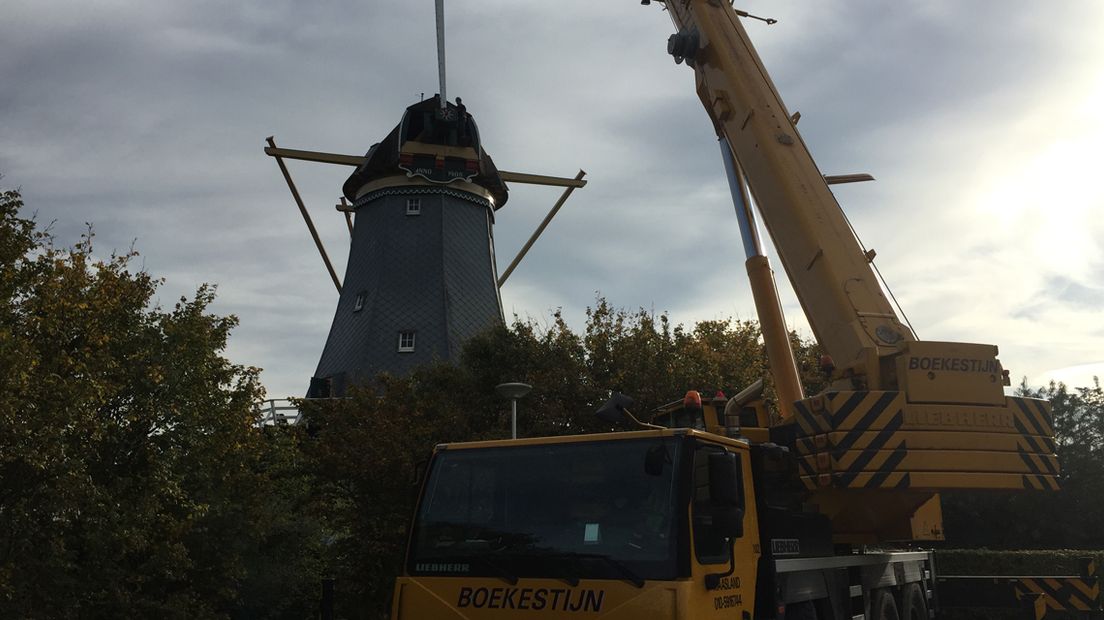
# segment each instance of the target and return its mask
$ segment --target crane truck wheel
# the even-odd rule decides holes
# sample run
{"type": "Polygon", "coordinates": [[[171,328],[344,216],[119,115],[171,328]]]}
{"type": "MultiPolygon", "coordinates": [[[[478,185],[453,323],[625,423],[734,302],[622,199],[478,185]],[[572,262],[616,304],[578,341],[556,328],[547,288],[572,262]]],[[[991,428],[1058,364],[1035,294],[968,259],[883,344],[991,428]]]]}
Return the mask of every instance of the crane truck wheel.
{"type": "Polygon", "coordinates": [[[925,597],[922,589],[918,583],[910,583],[905,586],[901,594],[900,616],[902,620],[929,620],[928,611],[925,597]]]}
{"type": "Polygon", "coordinates": [[[785,616],[785,620],[818,620],[818,616],[814,605],[812,601],[806,601],[793,604],[787,606],[785,616]]]}
{"type": "Polygon", "coordinates": [[[901,620],[894,597],[888,589],[882,588],[873,590],[870,609],[870,616],[871,620],[901,620]]]}

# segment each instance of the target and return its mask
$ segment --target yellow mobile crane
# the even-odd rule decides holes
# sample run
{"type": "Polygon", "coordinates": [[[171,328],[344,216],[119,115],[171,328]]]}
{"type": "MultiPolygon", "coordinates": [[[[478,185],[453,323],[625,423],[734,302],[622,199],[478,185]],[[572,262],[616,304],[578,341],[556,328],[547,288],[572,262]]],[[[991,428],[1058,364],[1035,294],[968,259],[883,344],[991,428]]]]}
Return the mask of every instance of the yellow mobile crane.
{"type": "Polygon", "coordinates": [[[1053,431],[1047,402],[1005,396],[1003,387],[1010,384],[993,345],[921,341],[900,321],[871,268],[874,252],[864,252],[805,144],[734,10],[721,0],[670,0],[665,4],[678,32],[669,39],[668,51],[694,68],[698,94],[719,135],[749,254],[748,265],[783,417],[796,420],[785,426],[794,438],[784,441],[805,456],[798,460],[802,481],[833,521],[836,541],[869,542],[873,539],[941,539],[938,489],[1056,489],[1058,469],[1051,440],[1053,431]],[[815,336],[830,361],[832,384],[828,392],[809,398],[802,396],[766,260],[759,251],[744,186],[745,179],[815,336]],[[893,494],[877,494],[878,510],[856,500],[864,491],[893,488],[893,494]]]}
{"type": "MultiPolygon", "coordinates": [[[[703,399],[694,392],[666,409],[643,431],[438,445],[430,463],[411,530],[404,572],[397,580],[392,613],[394,620],[546,618],[661,619],[750,618],[920,620],[935,612],[939,590],[930,552],[869,552],[865,544],[942,539],[939,492],[946,489],[1055,490],[1058,474],[1048,404],[1003,394],[1008,379],[991,345],[919,341],[899,319],[871,270],[872,253],[864,252],[797,130],[739,19],[740,15],[726,0],[665,0],[677,31],[667,44],[671,54],[694,69],[698,93],[718,132],[749,257],[747,262],[779,399],[777,419],[767,414],[761,381],[731,399],[703,399]],[[748,188],[818,340],[830,359],[831,387],[812,397],[802,395],[767,261],[758,248],[748,188]]],[[[628,399],[616,394],[598,414],[611,421],[633,420],[628,399]]],[[[1008,583],[993,585],[1014,605],[1018,592],[1008,583]]],[[[1035,597],[1034,617],[1046,611],[1035,597]]],[[[1080,582],[1089,598],[1094,581],[1080,582]]]]}

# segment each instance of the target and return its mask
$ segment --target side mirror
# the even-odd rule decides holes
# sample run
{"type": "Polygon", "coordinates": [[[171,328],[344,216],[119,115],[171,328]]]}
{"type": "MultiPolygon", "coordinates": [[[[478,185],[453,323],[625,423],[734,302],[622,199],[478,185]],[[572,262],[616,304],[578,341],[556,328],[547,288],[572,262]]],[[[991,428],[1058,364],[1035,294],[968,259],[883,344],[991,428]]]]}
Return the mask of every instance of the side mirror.
{"type": "Polygon", "coordinates": [[[667,463],[671,462],[666,446],[661,444],[648,449],[645,455],[644,466],[645,473],[652,476],[661,476],[667,463]]]}
{"type": "Polygon", "coordinates": [[[742,474],[742,464],[737,454],[729,452],[716,452],[708,454],[709,489],[713,515],[713,524],[716,531],[727,538],[737,538],[743,536],[743,520],[745,511],[744,490],[742,474]]]}

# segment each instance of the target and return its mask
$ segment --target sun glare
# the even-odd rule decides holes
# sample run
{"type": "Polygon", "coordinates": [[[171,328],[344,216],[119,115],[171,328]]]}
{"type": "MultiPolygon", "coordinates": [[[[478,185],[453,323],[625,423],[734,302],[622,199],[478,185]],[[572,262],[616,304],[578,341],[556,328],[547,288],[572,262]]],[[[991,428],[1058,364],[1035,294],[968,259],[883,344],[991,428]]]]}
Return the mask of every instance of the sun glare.
{"type": "Polygon", "coordinates": [[[1098,220],[1095,216],[1104,206],[1104,184],[1100,183],[1099,153],[1104,141],[1104,122],[1098,113],[1104,104],[1104,80],[1089,84],[1076,84],[1067,93],[1049,100],[1045,106],[1030,111],[1008,133],[1008,140],[993,151],[1003,154],[982,171],[977,198],[973,203],[981,216],[991,219],[998,228],[1008,235],[1008,243],[1019,244],[1034,255],[1041,267],[1074,276],[1085,274],[1093,262],[1101,258],[1098,220]]]}

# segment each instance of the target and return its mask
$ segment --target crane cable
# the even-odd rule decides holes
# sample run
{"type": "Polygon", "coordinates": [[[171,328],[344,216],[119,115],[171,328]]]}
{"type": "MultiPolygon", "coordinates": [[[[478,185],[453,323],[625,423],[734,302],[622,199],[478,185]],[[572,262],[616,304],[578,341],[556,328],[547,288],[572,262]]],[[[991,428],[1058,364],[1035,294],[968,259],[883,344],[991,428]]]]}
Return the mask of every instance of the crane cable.
{"type": "MultiPolygon", "coordinates": [[[[891,288],[874,261],[874,257],[870,257],[867,262],[872,266],[877,277],[882,286],[886,291],[903,319],[915,338],[920,339],[917,333],[904,310],[896,298],[891,288]]],[[[840,211],[849,229],[862,250],[864,255],[869,255],[869,251],[856,230],[846,212],[840,206],[840,211]]]]}

